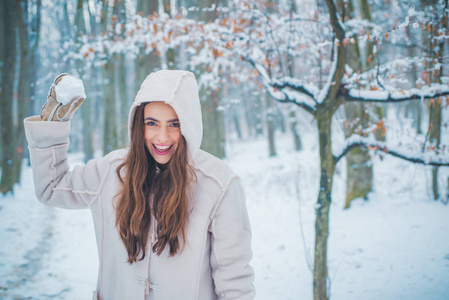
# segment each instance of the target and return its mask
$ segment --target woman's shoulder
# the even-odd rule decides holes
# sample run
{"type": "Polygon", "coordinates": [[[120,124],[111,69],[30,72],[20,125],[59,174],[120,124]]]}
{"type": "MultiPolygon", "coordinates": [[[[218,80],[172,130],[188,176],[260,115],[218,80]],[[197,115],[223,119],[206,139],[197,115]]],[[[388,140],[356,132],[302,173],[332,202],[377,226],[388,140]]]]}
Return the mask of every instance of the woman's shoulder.
{"type": "Polygon", "coordinates": [[[115,167],[122,163],[128,152],[128,149],[120,149],[111,152],[101,157],[95,158],[90,161],[89,161],[87,165],[93,164],[97,166],[97,168],[101,170],[106,168],[110,168],[113,166],[115,167]]]}
{"type": "Polygon", "coordinates": [[[105,154],[104,159],[111,163],[115,163],[114,162],[123,160],[126,156],[128,152],[128,148],[123,148],[121,149],[120,149],[112,151],[106,155],[105,154]]]}
{"type": "Polygon", "coordinates": [[[206,177],[208,177],[215,181],[221,188],[225,188],[229,183],[232,179],[238,177],[226,163],[220,159],[200,149],[194,160],[194,166],[197,173],[199,172],[206,177]]]}

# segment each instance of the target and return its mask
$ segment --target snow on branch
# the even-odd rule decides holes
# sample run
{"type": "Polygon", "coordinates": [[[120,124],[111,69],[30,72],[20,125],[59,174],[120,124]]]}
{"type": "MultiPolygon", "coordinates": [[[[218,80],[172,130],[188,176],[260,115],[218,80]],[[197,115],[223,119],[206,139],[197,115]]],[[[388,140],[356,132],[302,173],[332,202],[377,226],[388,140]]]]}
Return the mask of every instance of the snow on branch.
{"type": "Polygon", "coordinates": [[[340,88],[339,95],[349,101],[383,102],[402,102],[410,100],[419,100],[430,99],[449,95],[449,85],[445,84],[432,84],[432,85],[417,89],[417,88],[402,90],[391,91],[385,90],[363,90],[340,88]]]}
{"type": "Polygon", "coordinates": [[[334,155],[336,163],[347,154],[347,153],[356,148],[362,148],[377,151],[381,151],[385,153],[404,160],[417,164],[436,166],[449,166],[449,155],[439,154],[431,151],[427,151],[420,153],[386,144],[386,143],[377,141],[372,137],[362,137],[358,135],[353,135],[347,139],[345,145],[344,143],[345,148],[340,151],[337,155],[334,155]]]}
{"type": "Polygon", "coordinates": [[[289,77],[285,77],[281,79],[274,79],[273,82],[273,87],[277,88],[278,89],[290,88],[296,91],[306,95],[312,98],[314,100],[313,101],[317,102],[316,97],[319,91],[317,87],[309,82],[305,82],[294,78],[289,77]]]}
{"type": "MultiPolygon", "coordinates": [[[[283,88],[278,86],[279,81],[271,79],[269,75],[263,66],[257,63],[252,59],[246,56],[242,56],[243,59],[251,64],[257,72],[260,78],[262,83],[271,96],[277,101],[283,103],[292,103],[301,107],[310,113],[314,115],[316,111],[316,106],[317,102],[313,99],[310,99],[310,97],[303,95],[297,91],[290,91],[286,90],[287,86],[283,88]]],[[[314,89],[310,85],[309,88],[314,89]]]]}

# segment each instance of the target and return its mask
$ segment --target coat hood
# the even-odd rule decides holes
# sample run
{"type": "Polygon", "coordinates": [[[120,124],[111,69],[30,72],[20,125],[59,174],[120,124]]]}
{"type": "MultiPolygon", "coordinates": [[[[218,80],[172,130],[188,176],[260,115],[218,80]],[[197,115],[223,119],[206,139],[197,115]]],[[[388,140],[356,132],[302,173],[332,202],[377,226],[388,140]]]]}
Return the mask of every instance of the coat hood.
{"type": "Polygon", "coordinates": [[[201,110],[197,82],[193,73],[187,71],[175,70],[161,70],[150,74],[146,77],[141,86],[130,109],[128,121],[128,132],[129,140],[131,137],[131,126],[137,106],[151,102],[158,101],[164,102],[172,107],[176,113],[180,122],[181,132],[187,142],[187,148],[194,159],[199,150],[201,144],[203,131],[201,110]]]}

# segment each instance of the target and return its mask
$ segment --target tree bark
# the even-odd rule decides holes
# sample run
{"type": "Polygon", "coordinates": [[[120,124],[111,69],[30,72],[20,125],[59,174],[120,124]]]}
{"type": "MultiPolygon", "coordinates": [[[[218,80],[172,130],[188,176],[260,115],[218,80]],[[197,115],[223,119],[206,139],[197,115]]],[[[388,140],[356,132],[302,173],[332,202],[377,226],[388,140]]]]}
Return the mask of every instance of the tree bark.
{"type": "MultiPolygon", "coordinates": [[[[214,90],[210,90],[206,88],[202,88],[200,91],[201,106],[203,121],[203,137],[201,147],[204,151],[208,152],[219,158],[225,157],[225,142],[224,117],[224,111],[218,109],[222,95],[221,89],[214,90]]],[[[210,12],[206,14],[200,14],[200,21],[208,22],[212,21],[217,17],[216,12],[210,12]]],[[[213,4],[218,5],[219,1],[217,0],[208,0],[203,2],[200,8],[209,7],[213,4]]]]}
{"type": "MultiPolygon", "coordinates": [[[[346,156],[346,168],[347,172],[346,187],[346,198],[344,208],[349,208],[351,201],[359,197],[367,199],[367,195],[372,189],[372,181],[373,175],[371,158],[368,150],[359,148],[349,152],[346,156]]],[[[346,60],[349,66],[355,71],[362,71],[373,67],[374,57],[372,57],[374,44],[368,40],[364,49],[361,50],[356,37],[354,37],[354,43],[347,44],[346,60]]],[[[365,111],[366,107],[363,103],[352,103],[344,106],[345,115],[347,120],[352,121],[357,119],[359,120],[355,126],[360,125],[365,128],[369,122],[369,118],[365,111]]],[[[369,6],[366,0],[358,0],[358,5],[361,18],[371,20],[369,6]]],[[[344,11],[347,18],[355,18],[354,6],[350,0],[344,11]]],[[[347,138],[353,134],[358,134],[351,128],[347,128],[345,134],[347,138]]],[[[383,118],[382,109],[378,107],[374,107],[379,116],[379,119],[383,118]]],[[[376,133],[376,137],[380,139],[383,136],[376,133]]]]}
{"type": "MultiPolygon", "coordinates": [[[[429,104],[429,125],[428,134],[429,142],[438,149],[441,141],[441,129],[442,119],[441,110],[442,106],[438,99],[434,99],[429,104]]],[[[438,24],[432,24],[428,32],[426,25],[422,33],[423,45],[429,49],[434,49],[437,47],[436,40],[432,38],[437,34],[438,24]]],[[[438,174],[438,167],[432,167],[432,190],[435,201],[439,199],[438,174]]],[[[427,66],[431,69],[435,67],[434,61],[437,60],[442,59],[443,55],[441,45],[437,45],[440,46],[438,53],[432,51],[428,56],[428,61],[427,66]]],[[[440,81],[440,74],[437,72],[429,72],[425,72],[426,79],[428,84],[438,82],[440,81]]],[[[421,3],[424,7],[429,6],[435,6],[438,1],[425,1],[421,0],[421,3]]],[[[432,19],[437,19],[437,15],[433,15],[432,19]]]]}
{"type": "Polygon", "coordinates": [[[267,91],[265,94],[266,108],[265,106],[266,112],[267,136],[268,140],[268,151],[270,157],[272,157],[276,156],[275,138],[275,134],[274,111],[274,104],[271,96],[267,91]]]}
{"type": "Polygon", "coordinates": [[[16,25],[16,8],[15,10],[16,1],[12,0],[3,0],[1,4],[2,25],[0,30],[3,30],[3,40],[1,44],[3,48],[3,67],[1,71],[2,76],[1,81],[0,106],[1,106],[1,127],[2,149],[2,156],[1,167],[2,171],[0,185],[0,193],[4,194],[13,191],[14,179],[15,141],[14,134],[13,105],[13,90],[15,74],[16,54],[16,35],[15,31],[16,25]]]}
{"type": "MultiPolygon", "coordinates": [[[[141,84],[148,75],[157,68],[160,68],[161,64],[161,60],[156,51],[153,49],[146,54],[146,48],[152,48],[152,45],[141,45],[139,52],[135,60],[135,74],[136,78],[135,95],[139,89],[141,84]]],[[[147,17],[158,11],[158,1],[137,0],[137,7],[136,5],[137,14],[141,14],[142,16],[147,17]]]]}
{"type": "MultiPolygon", "coordinates": [[[[115,91],[115,67],[116,55],[111,55],[106,52],[107,60],[103,66],[103,84],[104,108],[103,149],[103,155],[104,155],[118,148],[117,118],[115,91]]],[[[102,10],[102,16],[100,24],[100,29],[101,33],[105,33],[110,36],[112,34],[111,25],[109,18],[109,6],[108,1],[103,1],[102,10]]],[[[113,5],[116,5],[115,1],[113,5]]]]}
{"type": "Polygon", "coordinates": [[[297,121],[296,112],[294,107],[291,107],[289,113],[289,123],[290,129],[292,133],[294,146],[295,151],[299,151],[302,149],[302,145],[301,140],[297,127],[297,121]]]}
{"type": "Polygon", "coordinates": [[[114,73],[116,56],[115,55],[110,57],[103,67],[103,77],[104,81],[103,85],[104,97],[104,132],[103,151],[103,155],[105,155],[113,150],[118,149],[117,118],[116,104],[115,91],[115,78],[114,73]]]}
{"type": "Polygon", "coordinates": [[[20,66],[19,73],[18,94],[17,117],[16,145],[15,183],[20,183],[21,176],[22,162],[24,154],[25,142],[25,138],[23,121],[25,117],[27,106],[29,102],[29,84],[27,76],[28,60],[28,36],[24,16],[24,12],[27,12],[26,6],[28,5],[26,1],[22,1],[26,10],[22,10],[22,3],[18,2],[16,5],[16,11],[19,32],[20,46],[20,66]]]}
{"type": "MultiPolygon", "coordinates": [[[[88,99],[88,101],[85,101],[81,107],[81,114],[83,123],[83,127],[82,144],[84,155],[84,161],[87,162],[93,158],[93,143],[91,135],[92,130],[91,117],[91,99],[88,99]]],[[[79,44],[82,35],[86,34],[86,27],[83,14],[84,14],[84,0],[77,0],[77,8],[75,18],[75,41],[79,44]]],[[[88,94],[91,85],[90,85],[86,79],[85,68],[83,59],[78,59],[75,63],[78,75],[84,82],[87,94],[88,94]]]]}
{"type": "Polygon", "coordinates": [[[325,109],[319,109],[316,116],[317,123],[318,127],[319,137],[320,167],[320,186],[316,208],[315,235],[315,248],[314,259],[313,282],[313,288],[314,300],[328,300],[327,281],[328,274],[327,265],[327,246],[329,231],[329,212],[331,200],[331,195],[333,176],[335,168],[335,161],[331,151],[331,123],[333,110],[325,109]]]}
{"type": "MultiPolygon", "coordinates": [[[[120,147],[125,147],[128,142],[128,115],[129,107],[127,93],[126,71],[125,54],[123,53],[118,56],[118,79],[118,85],[120,105],[120,128],[119,126],[120,147]]],[[[119,35],[119,39],[125,39],[124,30],[126,23],[126,10],[125,1],[119,1],[116,5],[114,11],[114,15],[117,16],[117,19],[122,29],[119,35]]]]}
{"type": "Polygon", "coordinates": [[[203,150],[219,158],[225,157],[225,134],[223,125],[224,121],[223,110],[218,110],[221,94],[220,90],[216,91],[206,91],[206,88],[202,88],[200,91],[201,106],[203,123],[203,137],[201,147],[203,150]]]}

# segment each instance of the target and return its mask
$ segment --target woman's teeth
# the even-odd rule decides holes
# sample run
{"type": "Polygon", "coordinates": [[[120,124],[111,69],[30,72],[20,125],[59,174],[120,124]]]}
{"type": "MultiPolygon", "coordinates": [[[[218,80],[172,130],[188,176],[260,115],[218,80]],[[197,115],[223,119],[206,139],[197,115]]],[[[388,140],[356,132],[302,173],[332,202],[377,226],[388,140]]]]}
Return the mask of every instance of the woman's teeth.
{"type": "Polygon", "coordinates": [[[167,145],[168,146],[164,146],[154,145],[158,150],[165,150],[169,148],[171,147],[167,145]]]}

